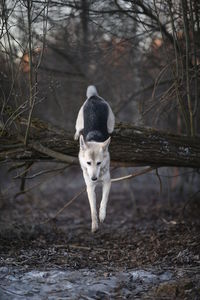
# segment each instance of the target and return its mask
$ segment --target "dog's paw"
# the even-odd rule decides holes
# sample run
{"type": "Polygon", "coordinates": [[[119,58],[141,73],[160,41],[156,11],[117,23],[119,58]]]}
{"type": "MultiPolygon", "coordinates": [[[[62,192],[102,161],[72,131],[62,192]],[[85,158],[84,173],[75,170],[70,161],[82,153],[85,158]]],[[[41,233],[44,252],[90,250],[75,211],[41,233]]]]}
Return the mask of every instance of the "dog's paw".
{"type": "Polygon", "coordinates": [[[93,233],[97,232],[98,228],[98,223],[93,223],[95,224],[92,224],[91,232],[93,233]]]}
{"type": "Polygon", "coordinates": [[[106,211],[104,209],[100,209],[99,215],[99,219],[101,223],[103,223],[106,217],[106,211]]]}
{"type": "Polygon", "coordinates": [[[74,140],[78,140],[79,138],[79,133],[76,132],[74,135],[74,140]]]}

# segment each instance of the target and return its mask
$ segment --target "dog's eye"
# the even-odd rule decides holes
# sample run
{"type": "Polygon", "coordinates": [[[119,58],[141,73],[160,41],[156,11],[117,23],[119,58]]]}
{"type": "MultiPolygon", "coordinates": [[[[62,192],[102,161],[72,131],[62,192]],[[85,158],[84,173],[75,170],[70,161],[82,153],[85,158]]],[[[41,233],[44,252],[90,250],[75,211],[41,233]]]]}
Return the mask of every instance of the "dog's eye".
{"type": "Polygon", "coordinates": [[[100,165],[101,163],[102,162],[97,162],[97,165],[100,165]]]}
{"type": "Polygon", "coordinates": [[[91,165],[91,162],[87,162],[88,165],[91,165]]]}

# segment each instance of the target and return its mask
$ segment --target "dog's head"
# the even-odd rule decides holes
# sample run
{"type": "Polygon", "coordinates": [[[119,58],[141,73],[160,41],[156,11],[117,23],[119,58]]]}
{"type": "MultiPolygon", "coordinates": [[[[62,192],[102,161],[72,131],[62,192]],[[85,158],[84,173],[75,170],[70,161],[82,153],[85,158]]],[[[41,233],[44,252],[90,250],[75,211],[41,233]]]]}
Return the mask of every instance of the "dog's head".
{"type": "Polygon", "coordinates": [[[110,136],[106,141],[102,142],[88,142],[84,141],[84,139],[82,135],[80,137],[80,146],[79,159],[82,167],[84,167],[87,171],[87,173],[91,181],[97,181],[99,177],[100,173],[100,171],[108,162],[109,155],[108,151],[108,147],[110,143],[110,136]]]}

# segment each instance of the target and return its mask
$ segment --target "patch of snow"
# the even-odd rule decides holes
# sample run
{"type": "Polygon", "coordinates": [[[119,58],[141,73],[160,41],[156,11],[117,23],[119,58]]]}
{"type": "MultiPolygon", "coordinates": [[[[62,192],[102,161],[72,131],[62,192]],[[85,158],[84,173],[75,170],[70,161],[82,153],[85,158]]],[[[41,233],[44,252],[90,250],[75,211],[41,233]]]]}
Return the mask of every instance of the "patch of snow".
{"type": "Polygon", "coordinates": [[[171,273],[167,272],[163,273],[160,275],[153,274],[152,272],[143,270],[136,270],[131,272],[131,280],[134,281],[141,281],[145,283],[153,284],[158,282],[170,280],[172,276],[171,273]]]}
{"type": "Polygon", "coordinates": [[[83,269],[74,271],[72,270],[55,270],[44,271],[34,270],[23,273],[9,270],[1,268],[0,270],[1,284],[2,290],[0,291],[1,295],[1,299],[10,299],[9,296],[12,295],[14,300],[23,299],[52,299],[50,300],[59,299],[78,299],[82,296],[88,299],[93,299],[97,297],[114,296],[116,288],[124,284],[123,292],[122,290],[124,296],[130,293],[128,286],[137,283],[137,292],[141,292],[142,290],[152,286],[154,284],[170,280],[173,275],[169,272],[164,272],[160,275],[154,273],[150,271],[140,270],[134,270],[127,272],[119,272],[106,277],[101,274],[99,274],[94,270],[83,269]]]}

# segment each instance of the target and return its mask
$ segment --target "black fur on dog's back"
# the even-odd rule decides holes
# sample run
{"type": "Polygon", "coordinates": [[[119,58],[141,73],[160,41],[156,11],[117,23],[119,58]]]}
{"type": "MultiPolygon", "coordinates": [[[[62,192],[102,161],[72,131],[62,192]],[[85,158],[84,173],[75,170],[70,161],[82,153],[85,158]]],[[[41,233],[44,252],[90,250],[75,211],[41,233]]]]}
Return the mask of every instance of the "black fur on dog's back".
{"type": "Polygon", "coordinates": [[[83,110],[84,124],[83,134],[85,141],[87,141],[104,142],[109,136],[107,127],[107,123],[109,111],[108,106],[103,99],[95,95],[89,98],[84,106],[83,110]]]}

